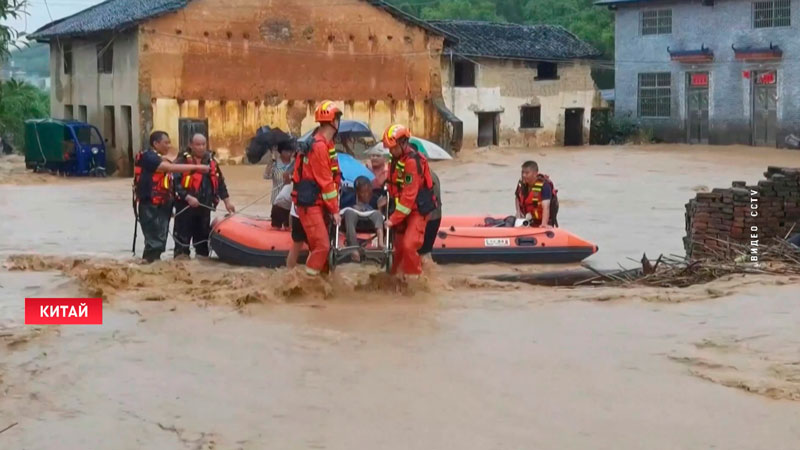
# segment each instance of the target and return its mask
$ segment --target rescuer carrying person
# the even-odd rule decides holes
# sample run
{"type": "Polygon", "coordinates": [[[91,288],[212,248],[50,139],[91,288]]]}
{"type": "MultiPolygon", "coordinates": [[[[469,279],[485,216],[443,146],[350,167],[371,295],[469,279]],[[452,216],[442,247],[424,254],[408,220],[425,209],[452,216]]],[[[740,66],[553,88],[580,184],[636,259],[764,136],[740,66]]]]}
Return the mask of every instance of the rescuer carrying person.
{"type": "Polygon", "coordinates": [[[298,152],[292,179],[294,185],[292,195],[300,222],[309,248],[309,253],[306,263],[306,272],[311,275],[317,275],[327,271],[330,242],[329,225],[331,216],[336,226],[342,222],[339,212],[339,189],[341,178],[334,141],[339,125],[342,111],[330,101],[324,101],[316,108],[314,116],[319,125],[313,136],[313,142],[308,150],[298,152]]]}
{"type": "Polygon", "coordinates": [[[426,159],[409,145],[411,134],[406,126],[395,124],[386,129],[383,136],[383,145],[390,150],[391,158],[387,182],[390,198],[390,208],[394,209],[385,225],[394,229],[394,255],[391,273],[416,276],[422,273],[421,256],[417,253],[423,244],[427,220],[430,213],[437,209],[438,201],[433,190],[433,179],[426,159]]]}

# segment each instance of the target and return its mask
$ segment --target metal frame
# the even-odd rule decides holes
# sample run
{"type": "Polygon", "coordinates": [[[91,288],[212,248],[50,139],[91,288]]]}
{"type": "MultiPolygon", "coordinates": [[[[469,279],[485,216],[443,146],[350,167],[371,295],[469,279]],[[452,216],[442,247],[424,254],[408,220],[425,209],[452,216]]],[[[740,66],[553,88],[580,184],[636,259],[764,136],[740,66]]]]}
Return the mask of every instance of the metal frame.
{"type": "Polygon", "coordinates": [[[361,245],[339,247],[339,240],[341,228],[340,223],[333,227],[334,232],[331,238],[331,248],[328,257],[328,262],[330,271],[334,271],[337,265],[343,262],[348,261],[354,251],[359,252],[362,263],[369,261],[374,262],[385,269],[387,273],[391,271],[391,267],[393,263],[393,235],[390,228],[385,226],[385,220],[388,220],[389,216],[391,198],[388,192],[388,188],[384,188],[387,200],[385,209],[384,232],[384,249],[379,251],[372,250],[368,251],[361,245]]]}

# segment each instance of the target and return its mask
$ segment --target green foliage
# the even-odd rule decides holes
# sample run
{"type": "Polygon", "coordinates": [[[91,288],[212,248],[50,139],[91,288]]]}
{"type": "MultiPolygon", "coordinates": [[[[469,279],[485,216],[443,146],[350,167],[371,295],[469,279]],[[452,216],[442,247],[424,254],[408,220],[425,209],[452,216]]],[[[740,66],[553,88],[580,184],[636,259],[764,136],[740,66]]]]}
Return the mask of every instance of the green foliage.
{"type": "Polygon", "coordinates": [[[29,119],[45,118],[49,116],[50,110],[50,104],[49,93],[39,89],[32,85],[12,79],[0,84],[0,134],[5,139],[10,139],[18,151],[22,150],[24,131],[24,122],[29,119]]]}
{"type": "Polygon", "coordinates": [[[0,60],[6,60],[9,55],[9,51],[10,47],[19,47],[17,41],[21,34],[16,30],[6,24],[9,19],[16,19],[27,13],[25,11],[29,0],[0,0],[0,60]]]}
{"type": "Polygon", "coordinates": [[[592,0],[441,0],[432,4],[421,5],[419,0],[388,0],[405,11],[425,19],[457,19],[468,20],[501,21],[523,24],[550,24],[563,26],[584,40],[594,45],[601,50],[606,58],[612,58],[614,50],[614,29],[613,14],[606,8],[594,6],[592,0]]]}
{"type": "Polygon", "coordinates": [[[618,144],[642,144],[651,143],[653,140],[652,130],[642,126],[628,115],[622,116],[607,115],[605,116],[598,116],[595,121],[593,118],[591,126],[592,144],[599,145],[618,144]]]}
{"type": "Polygon", "coordinates": [[[32,44],[31,46],[19,50],[11,51],[9,60],[14,63],[15,68],[25,71],[28,75],[37,75],[45,77],[50,76],[50,63],[49,46],[44,44],[32,44]]]}

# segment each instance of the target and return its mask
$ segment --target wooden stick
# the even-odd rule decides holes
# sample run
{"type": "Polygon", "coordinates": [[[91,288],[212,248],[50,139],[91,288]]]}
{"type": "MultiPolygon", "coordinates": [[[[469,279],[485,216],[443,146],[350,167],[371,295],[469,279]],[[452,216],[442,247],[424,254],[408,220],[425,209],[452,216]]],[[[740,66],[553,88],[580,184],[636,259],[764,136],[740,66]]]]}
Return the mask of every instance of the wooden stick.
{"type": "Polygon", "coordinates": [[[0,434],[1,434],[6,431],[12,428],[18,424],[18,422],[15,422],[5,428],[1,430],[0,429],[0,434]]]}

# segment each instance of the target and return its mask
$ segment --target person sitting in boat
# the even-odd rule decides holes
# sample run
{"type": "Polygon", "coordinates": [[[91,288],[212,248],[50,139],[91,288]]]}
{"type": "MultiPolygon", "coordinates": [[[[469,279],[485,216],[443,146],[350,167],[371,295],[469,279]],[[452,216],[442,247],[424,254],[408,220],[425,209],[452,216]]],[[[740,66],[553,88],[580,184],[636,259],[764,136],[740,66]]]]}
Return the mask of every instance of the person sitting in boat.
{"type": "MultiPolygon", "coordinates": [[[[377,235],[379,248],[383,248],[384,244],[384,229],[383,231],[384,220],[383,215],[370,204],[372,196],[372,188],[370,180],[363,176],[359,176],[355,181],[356,201],[354,205],[343,208],[340,212],[346,229],[346,246],[351,247],[358,246],[357,231],[362,230],[376,231],[377,235]]],[[[360,255],[356,250],[352,255],[353,261],[360,262],[360,255]]]]}
{"type": "Polygon", "coordinates": [[[521,179],[517,186],[515,194],[516,218],[529,221],[530,226],[549,228],[557,225],[556,215],[558,206],[556,191],[552,182],[548,176],[539,172],[538,164],[534,161],[526,161],[521,167],[521,179]]]}

